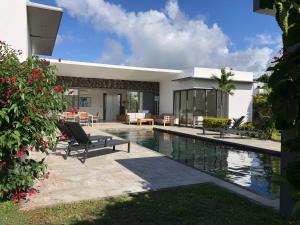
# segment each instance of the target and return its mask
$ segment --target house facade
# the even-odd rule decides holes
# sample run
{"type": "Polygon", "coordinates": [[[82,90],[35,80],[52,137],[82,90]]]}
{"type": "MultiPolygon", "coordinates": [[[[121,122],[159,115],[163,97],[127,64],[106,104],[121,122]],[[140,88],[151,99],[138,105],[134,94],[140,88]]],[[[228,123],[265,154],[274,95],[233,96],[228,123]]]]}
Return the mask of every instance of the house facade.
{"type": "MultiPolygon", "coordinates": [[[[233,71],[234,75],[233,79],[236,89],[233,96],[223,95],[216,90],[218,84],[210,78],[213,74],[219,76],[221,73],[220,69],[200,68],[196,67],[180,70],[148,68],[70,61],[60,60],[49,60],[57,69],[58,82],[67,84],[71,91],[65,95],[80,111],[86,111],[94,115],[99,113],[101,119],[105,121],[115,121],[118,115],[128,112],[148,112],[155,115],[160,114],[172,114],[175,118],[175,124],[179,125],[188,126],[192,124],[196,117],[222,117],[237,118],[244,115],[249,122],[252,118],[253,72],[233,71]]],[[[5,41],[13,47],[23,51],[22,60],[33,54],[50,56],[53,50],[63,12],[61,8],[38,4],[23,0],[3,0],[1,4],[0,25],[0,39],[5,41]],[[12,9],[14,10],[13,21],[11,25],[12,9]]]]}

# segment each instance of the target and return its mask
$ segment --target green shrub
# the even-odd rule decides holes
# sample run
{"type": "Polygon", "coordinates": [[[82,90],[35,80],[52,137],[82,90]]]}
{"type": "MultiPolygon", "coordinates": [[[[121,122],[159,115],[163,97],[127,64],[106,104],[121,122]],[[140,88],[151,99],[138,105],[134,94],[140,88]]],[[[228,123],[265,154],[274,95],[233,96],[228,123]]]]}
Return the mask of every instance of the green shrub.
{"type": "Polygon", "coordinates": [[[228,128],[231,124],[231,119],[221,118],[205,118],[203,121],[203,126],[206,128],[228,128]]]}
{"type": "Polygon", "coordinates": [[[54,67],[48,66],[46,61],[42,60],[35,56],[28,58],[25,62],[20,62],[18,58],[18,53],[3,42],[0,41],[0,199],[12,199],[17,202],[20,198],[25,198],[33,184],[35,179],[41,177],[46,171],[46,166],[43,161],[38,161],[29,158],[30,151],[37,151],[47,153],[54,145],[56,134],[56,122],[58,122],[58,117],[57,112],[63,110],[67,104],[64,100],[65,87],[56,86],[56,77],[54,67]]]}
{"type": "Polygon", "coordinates": [[[247,123],[243,123],[242,126],[241,124],[239,128],[242,129],[247,130],[251,130],[255,129],[255,127],[253,123],[251,122],[245,122],[247,123]]]}

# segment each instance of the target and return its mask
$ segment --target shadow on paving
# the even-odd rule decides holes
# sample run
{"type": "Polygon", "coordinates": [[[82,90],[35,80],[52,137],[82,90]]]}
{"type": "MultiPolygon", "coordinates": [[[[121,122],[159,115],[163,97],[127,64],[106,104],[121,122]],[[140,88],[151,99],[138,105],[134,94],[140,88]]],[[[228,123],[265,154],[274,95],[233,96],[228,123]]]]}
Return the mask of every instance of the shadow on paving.
{"type": "MultiPolygon", "coordinates": [[[[114,152],[112,149],[102,149],[96,148],[94,149],[90,149],[87,156],[87,160],[91,158],[99,157],[104,156],[110,154],[116,153],[122,150],[117,150],[117,148],[114,152]]],[[[59,155],[65,159],[70,158],[77,158],[80,162],[83,159],[84,155],[84,150],[73,150],[67,158],[65,153],[59,155]]]]}
{"type": "Polygon", "coordinates": [[[203,174],[196,170],[184,165],[169,159],[163,155],[158,157],[146,157],[142,158],[120,159],[116,160],[117,164],[118,163],[145,181],[143,184],[143,189],[148,190],[152,189],[152,190],[164,188],[194,184],[207,182],[207,178],[203,176],[203,174]]]}
{"type": "Polygon", "coordinates": [[[100,204],[92,203],[83,217],[88,219],[72,222],[71,225],[88,225],[92,224],[111,225],[179,225],[187,224],[192,225],[280,225],[289,224],[288,222],[271,209],[262,207],[240,197],[226,190],[211,184],[203,184],[180,188],[165,189],[155,192],[126,197],[120,197],[108,200],[108,204],[104,206],[100,204]]]}

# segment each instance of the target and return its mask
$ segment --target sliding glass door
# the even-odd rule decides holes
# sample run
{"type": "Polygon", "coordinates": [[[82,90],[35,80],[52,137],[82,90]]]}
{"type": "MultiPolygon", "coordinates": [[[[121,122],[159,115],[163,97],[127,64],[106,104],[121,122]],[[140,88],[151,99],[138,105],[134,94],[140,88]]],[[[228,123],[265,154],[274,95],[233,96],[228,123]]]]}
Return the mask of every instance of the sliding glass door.
{"type": "Polygon", "coordinates": [[[217,91],[212,89],[191,89],[189,90],[182,90],[174,92],[174,109],[175,125],[188,126],[195,126],[195,121],[199,120],[199,117],[219,117],[228,118],[228,96],[217,91]]]}

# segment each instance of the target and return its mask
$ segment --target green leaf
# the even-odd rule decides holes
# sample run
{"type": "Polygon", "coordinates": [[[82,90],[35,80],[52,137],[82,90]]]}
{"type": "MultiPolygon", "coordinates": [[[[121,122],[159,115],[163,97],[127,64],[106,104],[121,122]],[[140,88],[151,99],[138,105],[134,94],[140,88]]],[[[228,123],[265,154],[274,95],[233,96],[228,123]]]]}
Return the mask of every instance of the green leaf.
{"type": "Polygon", "coordinates": [[[300,218],[300,201],[298,200],[295,205],[292,211],[292,215],[296,218],[300,218]]]}

